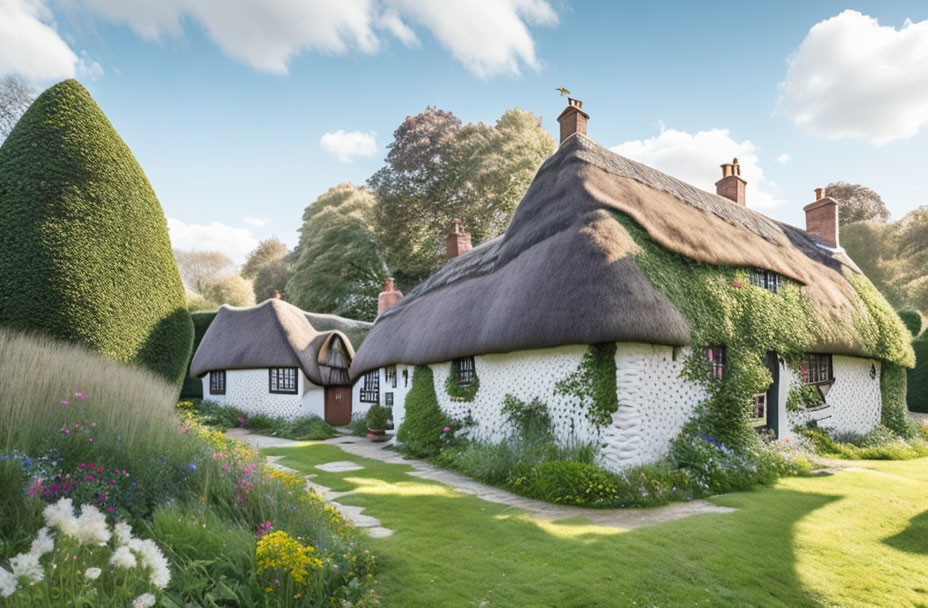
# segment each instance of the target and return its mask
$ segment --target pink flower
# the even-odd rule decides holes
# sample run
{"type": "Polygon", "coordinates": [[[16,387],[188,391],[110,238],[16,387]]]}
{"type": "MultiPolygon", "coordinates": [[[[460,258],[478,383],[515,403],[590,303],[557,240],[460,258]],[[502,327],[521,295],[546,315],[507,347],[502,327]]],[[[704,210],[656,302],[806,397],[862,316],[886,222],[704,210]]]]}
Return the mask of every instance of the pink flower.
{"type": "Polygon", "coordinates": [[[68,401],[65,401],[63,400],[59,403],[64,406],[65,406],[69,405],[68,401]]]}
{"type": "Polygon", "coordinates": [[[221,465],[221,467],[224,471],[229,472],[230,470],[230,468],[226,465],[225,464],[221,465]]]}
{"type": "Polygon", "coordinates": [[[109,485],[113,485],[117,482],[114,480],[110,480],[109,483],[109,485]]]}
{"type": "Polygon", "coordinates": [[[118,475],[119,473],[120,475],[120,471],[117,467],[115,470],[114,468],[114,473],[118,475]]]}
{"type": "Polygon", "coordinates": [[[103,467],[99,467],[97,471],[98,473],[102,473],[104,472],[104,468],[103,467]]]}
{"type": "Polygon", "coordinates": [[[737,280],[733,280],[732,283],[733,286],[737,288],[743,287],[741,282],[737,280]]]}
{"type": "Polygon", "coordinates": [[[96,427],[96,423],[90,423],[90,428],[94,428],[96,427]]]}
{"type": "Polygon", "coordinates": [[[212,455],[213,460],[214,459],[218,459],[219,457],[219,453],[214,452],[212,455]]]}
{"type": "Polygon", "coordinates": [[[447,426],[443,428],[443,432],[445,432],[446,433],[451,431],[450,427],[447,427],[447,426]]]}
{"type": "Polygon", "coordinates": [[[111,506],[107,508],[107,510],[109,513],[113,513],[114,511],[114,507],[111,506]]]}
{"type": "Polygon", "coordinates": [[[87,480],[90,482],[92,482],[94,479],[93,475],[88,475],[87,480]]]}
{"type": "Polygon", "coordinates": [[[74,396],[79,399],[84,400],[88,397],[87,396],[79,392],[75,392],[74,396]]]}
{"type": "Polygon", "coordinates": [[[80,429],[81,427],[81,425],[79,424],[75,424],[74,427],[76,429],[80,429]]]}
{"type": "Polygon", "coordinates": [[[93,443],[93,438],[88,438],[88,441],[91,443],[93,443]]]}
{"type": "Polygon", "coordinates": [[[181,433],[184,435],[188,434],[189,430],[189,427],[186,426],[182,428],[181,433]]]}
{"type": "Polygon", "coordinates": [[[66,428],[61,429],[61,431],[63,434],[68,435],[70,434],[70,430],[66,428]]]}

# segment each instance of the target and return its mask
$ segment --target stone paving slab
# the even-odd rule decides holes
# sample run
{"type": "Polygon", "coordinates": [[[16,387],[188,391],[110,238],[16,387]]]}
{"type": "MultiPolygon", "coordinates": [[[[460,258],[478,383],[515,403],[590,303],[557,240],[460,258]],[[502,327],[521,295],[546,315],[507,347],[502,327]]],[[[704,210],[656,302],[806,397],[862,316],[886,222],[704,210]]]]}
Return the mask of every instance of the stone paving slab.
{"type": "Polygon", "coordinates": [[[364,469],[364,467],[352,461],[336,461],[332,462],[316,465],[315,468],[328,472],[345,472],[364,469]]]}

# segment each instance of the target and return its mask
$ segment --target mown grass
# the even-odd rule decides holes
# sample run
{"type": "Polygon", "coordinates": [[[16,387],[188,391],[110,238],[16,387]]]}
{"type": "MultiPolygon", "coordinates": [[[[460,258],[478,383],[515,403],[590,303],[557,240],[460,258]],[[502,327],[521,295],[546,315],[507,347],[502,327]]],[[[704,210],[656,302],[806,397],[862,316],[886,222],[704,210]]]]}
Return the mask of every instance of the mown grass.
{"type": "Polygon", "coordinates": [[[319,444],[301,447],[268,449],[266,453],[284,456],[282,464],[317,475],[314,480],[335,490],[353,492],[338,501],[363,507],[396,534],[371,541],[380,561],[379,590],[385,607],[479,606],[492,607],[684,606],[841,607],[887,606],[912,607],[928,605],[928,502],[928,460],[854,463],[857,469],[826,476],[787,478],[761,490],[715,497],[712,502],[738,509],[731,513],[698,515],[645,528],[626,530],[593,525],[581,518],[553,523],[534,519],[522,511],[461,494],[444,485],[409,475],[410,467],[354,457],[331,445],[319,444]],[[336,460],[354,460],[365,469],[341,473],[323,472],[313,465],[336,460]]]}

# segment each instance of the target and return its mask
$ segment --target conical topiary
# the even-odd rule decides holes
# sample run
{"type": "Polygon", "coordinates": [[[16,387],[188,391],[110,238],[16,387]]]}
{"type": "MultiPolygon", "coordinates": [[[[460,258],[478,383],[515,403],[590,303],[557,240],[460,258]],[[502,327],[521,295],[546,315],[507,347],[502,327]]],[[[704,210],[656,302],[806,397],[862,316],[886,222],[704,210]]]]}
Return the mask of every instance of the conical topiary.
{"type": "Polygon", "coordinates": [[[192,324],[186,308],[184,289],[173,257],[163,210],[134,156],[84,87],[72,79],[49,88],[32,104],[0,148],[0,326],[48,334],[65,340],[84,343],[104,356],[126,364],[144,366],[179,384],[184,374],[192,340],[192,324]]]}

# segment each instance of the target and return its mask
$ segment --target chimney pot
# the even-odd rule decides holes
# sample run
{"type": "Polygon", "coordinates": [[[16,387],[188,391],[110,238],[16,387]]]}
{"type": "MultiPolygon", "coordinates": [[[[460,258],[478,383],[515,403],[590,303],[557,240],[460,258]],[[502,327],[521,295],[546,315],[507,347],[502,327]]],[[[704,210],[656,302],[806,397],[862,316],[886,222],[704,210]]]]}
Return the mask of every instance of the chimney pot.
{"type": "Polygon", "coordinates": [[[581,109],[583,102],[572,98],[568,98],[568,105],[557,119],[560,124],[560,143],[562,143],[567,139],[576,133],[587,134],[587,121],[591,117],[581,109]]]}
{"type": "Polygon", "coordinates": [[[403,297],[402,293],[395,289],[394,282],[394,278],[386,278],[385,281],[384,291],[379,294],[378,299],[378,310],[377,317],[381,315],[387,310],[393,306],[403,297]]]}
{"type": "Polygon", "coordinates": [[[467,232],[462,232],[461,223],[461,219],[454,218],[452,230],[446,236],[446,259],[450,260],[467,251],[472,249],[471,235],[467,232]]]}
{"type": "Polygon", "coordinates": [[[834,248],[839,247],[839,206],[836,200],[825,195],[825,188],[815,188],[816,201],[804,207],[806,218],[806,231],[818,237],[828,246],[834,248]]]}
{"type": "Polygon", "coordinates": [[[716,184],[717,194],[726,198],[742,206],[746,206],[746,181],[740,177],[740,166],[736,157],[731,163],[726,163],[721,165],[722,171],[722,178],[716,184]]]}

